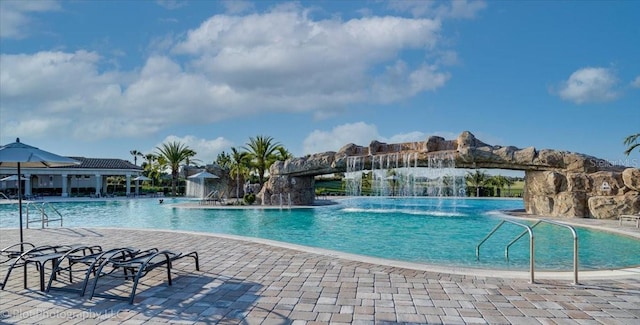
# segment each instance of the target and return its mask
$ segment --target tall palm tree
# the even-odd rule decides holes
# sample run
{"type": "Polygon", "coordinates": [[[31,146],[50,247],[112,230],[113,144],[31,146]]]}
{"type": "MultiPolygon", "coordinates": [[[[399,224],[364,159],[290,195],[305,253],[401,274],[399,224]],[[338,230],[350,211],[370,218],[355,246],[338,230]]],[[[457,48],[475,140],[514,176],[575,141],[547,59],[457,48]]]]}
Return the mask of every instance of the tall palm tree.
{"type": "Polygon", "coordinates": [[[294,158],[293,154],[286,149],[286,148],[282,146],[278,146],[275,155],[276,153],[276,160],[280,161],[284,161],[288,159],[294,158]]]}
{"type": "Polygon", "coordinates": [[[153,175],[155,166],[154,163],[157,159],[156,155],[152,153],[150,153],[145,155],[144,154],[143,159],[146,161],[141,164],[141,166],[144,171],[143,175],[152,178],[152,188],[155,184],[153,175]]]}
{"type": "Polygon", "coordinates": [[[501,175],[495,175],[489,179],[490,183],[499,188],[502,193],[502,189],[506,186],[509,181],[510,180],[506,177],[501,175]]]}
{"type": "Polygon", "coordinates": [[[479,170],[475,170],[475,172],[466,174],[465,177],[466,182],[470,184],[472,186],[476,187],[476,197],[480,197],[480,191],[481,187],[487,184],[488,180],[488,175],[484,172],[479,170]]]}
{"type": "Polygon", "coordinates": [[[639,133],[628,136],[625,139],[623,143],[629,147],[624,151],[625,155],[630,155],[633,150],[637,148],[640,152],[640,133],[639,133]]]}
{"type": "Polygon", "coordinates": [[[192,157],[195,157],[197,153],[193,150],[192,149],[188,149],[186,161],[185,159],[185,165],[191,166],[189,165],[197,166],[199,162],[200,163],[203,162],[199,159],[195,159],[192,157]]]}
{"type": "Polygon", "coordinates": [[[235,177],[236,181],[236,198],[239,198],[239,191],[241,180],[248,176],[249,172],[249,153],[244,151],[240,151],[235,148],[231,148],[232,152],[230,156],[231,160],[230,167],[230,176],[235,177]]]}
{"type": "Polygon", "coordinates": [[[134,165],[138,166],[137,165],[137,157],[142,157],[144,156],[143,153],[137,150],[131,150],[130,153],[133,156],[134,160],[134,165]]]}
{"type": "Polygon", "coordinates": [[[213,162],[216,164],[220,167],[224,169],[228,169],[230,167],[231,163],[231,158],[229,154],[223,151],[222,152],[218,154],[215,161],[213,162]]]}
{"type": "Polygon", "coordinates": [[[157,152],[157,155],[164,158],[169,166],[171,170],[172,180],[172,195],[176,197],[177,191],[177,185],[179,169],[180,165],[182,164],[195,155],[195,152],[186,145],[176,141],[168,143],[164,143],[159,147],[156,148],[157,152]]]}
{"type": "Polygon", "coordinates": [[[244,150],[248,151],[253,163],[253,166],[257,171],[259,182],[261,186],[264,184],[264,179],[266,171],[274,160],[274,154],[281,145],[271,137],[263,136],[258,135],[256,138],[250,137],[250,141],[247,143],[247,147],[243,147],[244,150]]]}

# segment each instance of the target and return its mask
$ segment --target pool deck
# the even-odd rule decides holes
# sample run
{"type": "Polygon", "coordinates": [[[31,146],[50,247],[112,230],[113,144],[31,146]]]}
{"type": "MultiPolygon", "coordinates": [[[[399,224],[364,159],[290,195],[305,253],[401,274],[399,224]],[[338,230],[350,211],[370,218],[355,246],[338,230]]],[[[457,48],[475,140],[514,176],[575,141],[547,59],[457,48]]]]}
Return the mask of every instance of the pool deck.
{"type": "MultiPolygon", "coordinates": [[[[572,284],[572,273],[536,272],[536,284],[528,283],[529,272],[502,272],[440,267],[371,258],[251,238],[223,235],[166,231],[102,228],[24,229],[25,241],[40,244],[78,243],[114,247],[158,248],[184,252],[197,250],[200,255],[200,271],[196,271],[190,259],[183,259],[173,266],[173,286],[166,285],[166,274],[161,270],[154,270],[141,280],[134,305],[115,299],[81,297],[77,294],[61,291],[39,292],[36,268],[29,267],[29,289],[23,289],[21,270],[15,270],[4,291],[0,291],[0,323],[43,324],[153,324],[167,323],[188,324],[512,324],[640,324],[640,268],[593,272],[580,272],[580,285],[572,284]]],[[[577,223],[592,227],[610,229],[640,238],[640,232],[631,221],[621,225],[611,220],[571,219],[577,223]]],[[[0,246],[5,247],[18,241],[18,229],[0,229],[0,246]]],[[[126,295],[131,283],[118,283],[98,288],[104,292],[126,295]]],[[[6,270],[3,266],[0,276],[4,279],[6,270]]]]}

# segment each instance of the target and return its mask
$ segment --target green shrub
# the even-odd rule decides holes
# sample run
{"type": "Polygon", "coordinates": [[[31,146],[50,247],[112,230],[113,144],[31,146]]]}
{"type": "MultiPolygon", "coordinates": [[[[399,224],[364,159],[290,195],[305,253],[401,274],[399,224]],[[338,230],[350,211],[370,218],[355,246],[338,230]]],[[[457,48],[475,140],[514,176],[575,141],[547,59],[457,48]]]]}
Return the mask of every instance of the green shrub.
{"type": "Polygon", "coordinates": [[[254,203],[256,199],[256,197],[254,193],[249,193],[244,195],[243,199],[246,204],[250,205],[254,203]]]}

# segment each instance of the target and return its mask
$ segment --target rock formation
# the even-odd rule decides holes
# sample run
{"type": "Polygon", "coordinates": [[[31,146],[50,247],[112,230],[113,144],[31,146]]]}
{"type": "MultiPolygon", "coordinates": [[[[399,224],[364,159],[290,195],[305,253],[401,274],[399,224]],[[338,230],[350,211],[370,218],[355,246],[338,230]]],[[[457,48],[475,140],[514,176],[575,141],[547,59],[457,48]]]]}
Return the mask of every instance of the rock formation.
{"type": "Polygon", "coordinates": [[[389,144],[374,141],[367,147],[351,144],[347,144],[337,152],[325,152],[287,160],[273,164],[270,170],[271,177],[258,195],[263,204],[270,205],[286,204],[301,205],[312,204],[315,196],[314,189],[314,175],[346,172],[347,158],[355,156],[362,157],[365,168],[370,168],[374,156],[398,153],[413,153],[419,167],[426,167],[431,157],[444,155],[453,156],[457,168],[477,168],[521,170],[525,171],[524,205],[528,213],[553,216],[574,217],[615,218],[621,214],[629,214],[640,213],[640,170],[636,168],[627,168],[623,166],[615,166],[604,160],[584,154],[547,149],[538,150],[532,147],[522,149],[512,146],[493,146],[476,139],[472,133],[465,131],[454,140],[447,140],[441,137],[431,136],[423,142],[416,142],[389,144]]]}

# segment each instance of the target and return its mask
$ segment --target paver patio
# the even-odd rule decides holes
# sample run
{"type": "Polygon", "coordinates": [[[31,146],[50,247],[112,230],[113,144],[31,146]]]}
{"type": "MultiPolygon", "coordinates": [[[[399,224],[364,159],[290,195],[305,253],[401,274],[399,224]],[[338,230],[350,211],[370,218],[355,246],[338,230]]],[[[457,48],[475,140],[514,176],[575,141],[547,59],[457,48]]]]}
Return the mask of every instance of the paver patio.
{"type": "MultiPolygon", "coordinates": [[[[49,324],[144,324],[167,323],[190,324],[524,324],[640,324],[640,273],[635,269],[616,277],[585,279],[576,286],[566,279],[538,279],[535,284],[528,283],[525,277],[515,278],[445,273],[369,263],[325,254],[271,245],[251,240],[240,240],[226,236],[153,230],[53,228],[25,230],[25,240],[37,244],[83,243],[101,245],[105,248],[128,246],[142,248],[155,247],[185,252],[198,250],[201,270],[196,272],[190,259],[180,260],[173,268],[174,281],[172,286],[166,286],[166,273],[159,268],[141,280],[134,304],[112,299],[81,297],[77,294],[61,291],[39,292],[36,272],[30,266],[29,289],[23,289],[21,270],[16,270],[4,291],[0,291],[0,323],[49,324]]],[[[0,229],[0,246],[4,247],[18,241],[18,229],[0,229]]],[[[131,284],[119,284],[102,290],[126,295],[131,284]]]]}

